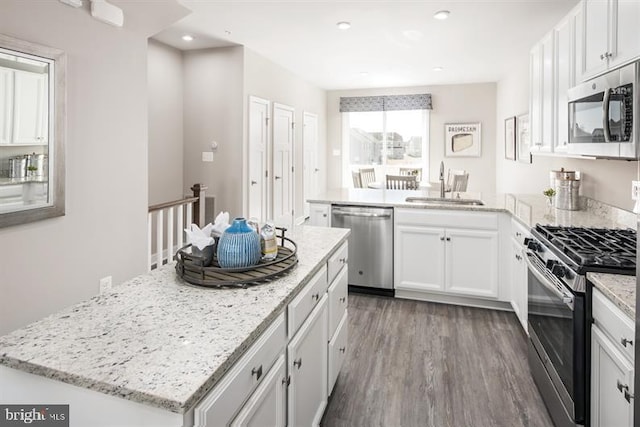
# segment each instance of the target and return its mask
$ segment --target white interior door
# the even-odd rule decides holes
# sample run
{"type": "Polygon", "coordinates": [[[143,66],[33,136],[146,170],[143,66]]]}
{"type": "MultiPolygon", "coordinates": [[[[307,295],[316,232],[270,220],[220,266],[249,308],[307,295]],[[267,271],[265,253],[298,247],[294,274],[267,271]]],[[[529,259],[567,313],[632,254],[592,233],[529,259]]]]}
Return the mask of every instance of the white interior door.
{"type": "Polygon", "coordinates": [[[269,209],[268,203],[269,199],[269,181],[268,177],[269,153],[269,120],[270,102],[260,98],[251,96],[249,99],[249,127],[248,131],[249,147],[249,162],[248,181],[249,185],[248,216],[257,218],[261,221],[267,220],[269,209]]]}
{"type": "Polygon", "coordinates": [[[304,214],[305,218],[310,216],[310,206],[307,200],[317,196],[318,188],[318,177],[319,173],[318,162],[318,115],[306,112],[303,115],[303,186],[304,214]]]}
{"type": "Polygon", "coordinates": [[[294,118],[295,114],[295,110],[291,107],[274,102],[273,107],[273,181],[273,218],[276,224],[285,226],[293,224],[293,212],[294,208],[293,193],[294,176],[293,171],[294,118]]]}

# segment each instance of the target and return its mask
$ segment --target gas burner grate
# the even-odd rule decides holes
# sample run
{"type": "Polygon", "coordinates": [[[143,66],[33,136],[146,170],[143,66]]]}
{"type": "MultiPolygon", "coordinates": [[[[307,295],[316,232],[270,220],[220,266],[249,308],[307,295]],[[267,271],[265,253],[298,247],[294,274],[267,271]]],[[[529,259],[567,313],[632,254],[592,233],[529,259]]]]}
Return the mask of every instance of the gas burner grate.
{"type": "Polygon", "coordinates": [[[628,229],[617,229],[547,226],[537,225],[536,230],[549,244],[566,255],[579,266],[586,267],[595,267],[629,269],[635,268],[636,262],[636,231],[628,229]]]}

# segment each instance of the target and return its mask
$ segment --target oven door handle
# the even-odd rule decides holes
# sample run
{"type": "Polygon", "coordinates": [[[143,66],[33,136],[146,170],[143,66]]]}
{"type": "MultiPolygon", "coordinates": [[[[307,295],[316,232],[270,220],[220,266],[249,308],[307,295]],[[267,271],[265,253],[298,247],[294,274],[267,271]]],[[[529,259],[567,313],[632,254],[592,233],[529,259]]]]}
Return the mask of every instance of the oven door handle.
{"type": "Polygon", "coordinates": [[[523,249],[523,257],[529,269],[545,288],[549,290],[561,299],[564,304],[568,306],[574,312],[574,297],[571,293],[567,293],[563,292],[559,289],[544,276],[538,269],[536,265],[531,262],[530,257],[536,256],[523,249]]]}

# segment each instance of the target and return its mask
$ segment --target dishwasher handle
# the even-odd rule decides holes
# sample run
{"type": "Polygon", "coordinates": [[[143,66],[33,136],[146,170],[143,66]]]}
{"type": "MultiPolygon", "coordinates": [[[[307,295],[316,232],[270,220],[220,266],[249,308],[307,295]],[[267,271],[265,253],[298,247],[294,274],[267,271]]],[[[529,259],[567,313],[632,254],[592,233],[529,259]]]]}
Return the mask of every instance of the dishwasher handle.
{"type": "Polygon", "coordinates": [[[339,210],[333,210],[332,213],[337,216],[351,216],[355,217],[378,218],[391,218],[391,214],[379,214],[363,212],[355,212],[339,210]]]}

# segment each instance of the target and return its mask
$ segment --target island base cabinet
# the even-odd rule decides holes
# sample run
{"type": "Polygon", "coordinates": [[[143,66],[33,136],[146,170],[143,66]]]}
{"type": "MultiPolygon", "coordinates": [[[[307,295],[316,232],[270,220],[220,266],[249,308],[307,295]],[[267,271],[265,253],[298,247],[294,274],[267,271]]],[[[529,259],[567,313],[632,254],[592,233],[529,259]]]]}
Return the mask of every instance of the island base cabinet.
{"type": "Polygon", "coordinates": [[[283,353],[276,362],[255,392],[245,405],[231,425],[233,427],[260,427],[265,426],[282,427],[286,427],[286,397],[287,381],[285,357],[283,353]]]}
{"type": "Polygon", "coordinates": [[[331,395],[346,356],[348,341],[348,318],[346,310],[333,337],[329,343],[328,366],[328,394],[331,395]]]}
{"type": "Polygon", "coordinates": [[[288,426],[319,426],[328,399],[327,384],[327,361],[328,324],[327,295],[325,294],[290,342],[288,348],[288,369],[290,377],[290,383],[288,393],[288,426]]]}
{"type": "Polygon", "coordinates": [[[634,368],[621,352],[617,350],[611,341],[597,326],[592,326],[592,333],[591,406],[591,427],[633,427],[634,368]]]}

